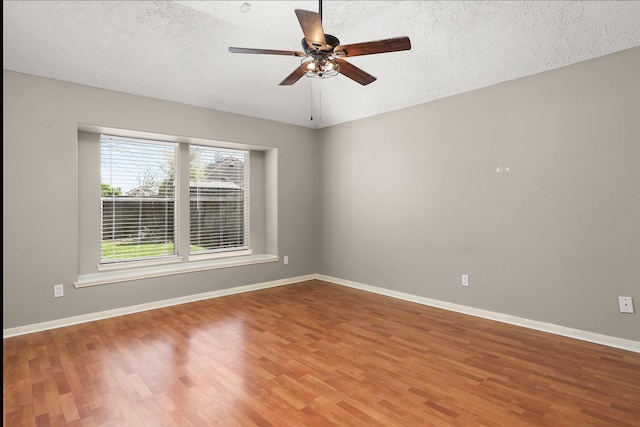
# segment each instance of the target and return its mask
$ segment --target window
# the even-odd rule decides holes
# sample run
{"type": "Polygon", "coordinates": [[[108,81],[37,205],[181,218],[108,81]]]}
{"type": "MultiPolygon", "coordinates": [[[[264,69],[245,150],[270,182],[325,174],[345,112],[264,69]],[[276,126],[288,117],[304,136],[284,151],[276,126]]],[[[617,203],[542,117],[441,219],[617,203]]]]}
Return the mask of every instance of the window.
{"type": "Polygon", "coordinates": [[[248,249],[247,242],[246,194],[245,185],[248,181],[245,175],[246,152],[195,145],[188,145],[189,161],[188,175],[179,168],[176,143],[142,140],[102,135],[100,140],[101,150],[101,264],[179,256],[176,241],[176,190],[181,180],[187,178],[189,182],[189,214],[190,218],[188,254],[200,254],[217,253],[248,249]]]}
{"type": "Polygon", "coordinates": [[[100,197],[101,203],[101,236],[100,263],[109,263],[165,257],[176,256],[175,232],[176,218],[175,200],[176,161],[177,155],[176,144],[156,141],[145,141],[102,135],[100,141],[101,173],[100,197]]]}
{"type": "Polygon", "coordinates": [[[170,137],[154,134],[113,130],[80,124],[78,135],[78,278],[74,285],[79,287],[194,271],[277,261],[277,148],[191,138],[170,137]]]}
{"type": "Polygon", "coordinates": [[[245,175],[246,152],[223,150],[200,146],[190,145],[190,253],[197,254],[243,249],[247,249],[247,220],[246,215],[247,209],[245,185],[248,181],[245,175]]]}

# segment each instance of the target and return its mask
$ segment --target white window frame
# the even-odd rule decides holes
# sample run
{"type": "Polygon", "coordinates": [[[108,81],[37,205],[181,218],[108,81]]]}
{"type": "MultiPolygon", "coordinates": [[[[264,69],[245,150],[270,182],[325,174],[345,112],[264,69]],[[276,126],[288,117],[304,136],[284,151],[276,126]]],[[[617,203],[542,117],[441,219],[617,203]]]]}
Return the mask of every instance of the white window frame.
{"type": "MultiPolygon", "coordinates": [[[[182,273],[278,261],[277,250],[277,148],[196,138],[174,137],[86,125],[78,125],[78,192],[79,256],[78,279],[74,284],[77,288],[182,273]],[[99,199],[91,195],[99,185],[99,139],[101,132],[124,137],[156,140],[178,143],[178,167],[180,175],[186,169],[186,176],[189,177],[189,145],[199,145],[225,149],[246,151],[248,173],[247,192],[251,195],[250,182],[254,181],[264,186],[264,194],[257,198],[264,201],[264,206],[251,205],[250,196],[246,206],[248,219],[247,249],[199,254],[189,254],[189,180],[181,179],[176,190],[176,210],[177,214],[176,229],[176,255],[172,257],[121,262],[99,263],[100,247],[92,247],[99,235],[100,224],[96,230],[96,212],[99,216],[99,201],[97,208],[90,203],[99,199]],[[254,172],[250,158],[258,158],[254,172]]],[[[101,221],[98,215],[97,224],[101,221]]]]}

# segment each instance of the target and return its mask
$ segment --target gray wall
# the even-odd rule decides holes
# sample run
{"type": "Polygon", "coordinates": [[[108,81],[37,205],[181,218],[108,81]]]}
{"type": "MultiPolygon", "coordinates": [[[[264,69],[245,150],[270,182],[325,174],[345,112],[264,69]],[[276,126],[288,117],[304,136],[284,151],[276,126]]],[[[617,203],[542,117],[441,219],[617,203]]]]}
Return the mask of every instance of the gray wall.
{"type": "Polygon", "coordinates": [[[317,141],[313,130],[199,108],[4,71],[3,72],[3,329],[11,328],[245,285],[255,284],[305,275],[317,271],[315,238],[317,141]],[[79,123],[152,133],[218,140],[273,147],[278,149],[278,255],[289,255],[289,264],[273,263],[228,268],[76,289],[73,285],[78,273],[77,154],[77,131],[79,123]],[[65,284],[65,297],[53,299],[53,284],[65,284]]]}
{"type": "Polygon", "coordinates": [[[3,229],[3,328],[9,328],[232,287],[316,273],[373,286],[626,339],[640,339],[640,75],[640,47],[564,68],[319,131],[3,71],[3,229]],[[291,256],[289,265],[274,263],[223,269],[77,289],[71,285],[77,274],[76,132],[78,123],[278,147],[278,254],[291,256]],[[617,296],[635,297],[636,314],[619,314],[617,296]],[[53,284],[65,283],[65,297],[53,299],[53,284]],[[468,289],[459,284],[462,273],[471,275],[468,289]],[[499,174],[495,169],[509,167],[510,172],[499,174]]]}
{"type": "Polygon", "coordinates": [[[625,339],[640,340],[640,126],[640,47],[608,56],[402,110],[325,129],[321,135],[319,242],[319,271],[325,275],[372,286],[625,339]],[[617,296],[634,296],[636,314],[620,314],[617,296]],[[470,274],[470,287],[461,287],[461,274],[470,274]],[[509,172],[498,173],[497,168],[510,168],[509,172]]]}

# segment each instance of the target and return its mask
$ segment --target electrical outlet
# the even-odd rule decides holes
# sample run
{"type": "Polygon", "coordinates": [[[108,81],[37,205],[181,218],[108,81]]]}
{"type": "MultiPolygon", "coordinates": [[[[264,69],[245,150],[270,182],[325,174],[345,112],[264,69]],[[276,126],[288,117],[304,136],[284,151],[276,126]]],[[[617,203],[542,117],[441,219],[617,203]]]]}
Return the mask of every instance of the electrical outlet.
{"type": "Polygon", "coordinates": [[[284,256],[284,257],[283,261],[286,266],[289,262],[289,258],[288,256],[284,256]]]}
{"type": "Polygon", "coordinates": [[[620,312],[625,313],[634,313],[633,303],[632,301],[632,297],[630,297],[618,296],[619,300],[620,312]]]}
{"type": "Polygon", "coordinates": [[[469,286],[469,276],[465,274],[463,274],[462,277],[462,286],[469,286]]]}
{"type": "Polygon", "coordinates": [[[64,291],[63,284],[57,284],[59,285],[54,285],[54,297],[56,298],[65,296],[64,295],[64,291]]]}

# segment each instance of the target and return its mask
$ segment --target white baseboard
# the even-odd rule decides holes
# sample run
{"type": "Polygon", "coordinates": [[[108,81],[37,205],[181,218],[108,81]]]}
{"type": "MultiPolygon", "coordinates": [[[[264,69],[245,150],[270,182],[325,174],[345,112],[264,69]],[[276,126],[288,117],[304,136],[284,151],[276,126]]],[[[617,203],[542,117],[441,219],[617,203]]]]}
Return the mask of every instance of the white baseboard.
{"type": "Polygon", "coordinates": [[[315,279],[317,275],[302,276],[243,286],[236,287],[176,298],[120,308],[71,317],[14,328],[3,329],[3,339],[5,338],[53,329],[114,317],[146,311],[155,309],[224,296],[296,283],[303,281],[315,279]]]}
{"type": "Polygon", "coordinates": [[[640,342],[580,330],[480,309],[395,291],[323,275],[315,274],[308,275],[237,287],[137,305],[45,322],[13,328],[3,329],[3,339],[16,336],[78,324],[165,307],[241,293],[301,282],[315,279],[383,295],[420,304],[514,325],[607,346],[640,353],[640,342]]]}
{"type": "Polygon", "coordinates": [[[392,291],[387,289],[322,275],[316,275],[316,279],[387,296],[412,302],[487,319],[492,320],[567,337],[598,344],[630,351],[640,353],[640,342],[595,333],[528,319],[480,309],[400,292],[392,291]]]}

